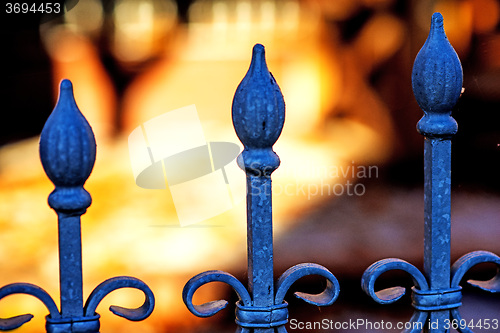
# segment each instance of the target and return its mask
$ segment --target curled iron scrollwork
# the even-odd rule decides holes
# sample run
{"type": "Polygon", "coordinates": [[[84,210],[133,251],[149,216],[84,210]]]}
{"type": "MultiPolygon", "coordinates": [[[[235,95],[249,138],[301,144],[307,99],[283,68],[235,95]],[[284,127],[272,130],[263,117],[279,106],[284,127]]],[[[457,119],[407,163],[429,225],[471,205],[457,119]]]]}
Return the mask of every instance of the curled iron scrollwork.
{"type": "MultiPolygon", "coordinates": [[[[407,272],[411,276],[414,285],[413,294],[420,292],[425,292],[430,290],[425,276],[413,265],[403,260],[394,258],[387,258],[379,261],[371,265],[364,273],[362,277],[362,288],[372,299],[381,304],[389,304],[398,301],[406,292],[405,288],[400,286],[384,289],[379,291],[375,291],[375,283],[379,276],[386,272],[394,270],[399,270],[407,272]]],[[[417,333],[421,331],[428,317],[428,312],[417,310],[416,309],[410,320],[411,326],[403,331],[403,333],[417,333]]]]}
{"type": "Polygon", "coordinates": [[[394,258],[387,258],[379,261],[371,265],[364,273],[362,277],[362,289],[378,303],[383,304],[388,304],[398,301],[405,293],[405,288],[400,286],[389,288],[376,292],[374,287],[376,279],[383,273],[393,270],[401,270],[407,272],[412,277],[414,285],[418,290],[425,291],[429,290],[428,284],[423,274],[413,265],[403,260],[394,258]]]}
{"type": "Polygon", "coordinates": [[[231,286],[238,296],[239,300],[236,305],[236,322],[239,327],[237,332],[242,333],[247,333],[256,328],[275,328],[278,333],[286,333],[285,325],[288,321],[288,305],[284,300],[286,294],[294,282],[305,276],[318,275],[326,278],[326,286],[322,293],[316,294],[309,294],[301,292],[296,292],[295,295],[308,303],[319,306],[325,306],[333,304],[338,297],[340,288],[338,281],[330,271],[321,265],[313,264],[300,264],[292,267],[282,274],[277,283],[277,289],[274,305],[266,307],[259,307],[254,305],[250,295],[244,285],[232,275],[222,271],[214,270],[201,273],[190,279],[186,284],[183,291],[183,300],[189,310],[195,315],[199,317],[207,317],[212,316],[227,306],[228,302],[224,300],[217,300],[198,305],[193,304],[192,299],[195,292],[202,286],[211,282],[222,282],[231,286]]]}
{"type": "MultiPolygon", "coordinates": [[[[35,285],[28,283],[18,283],[10,284],[0,288],[0,299],[10,295],[19,294],[25,294],[33,296],[39,299],[46,307],[49,311],[47,318],[47,322],[51,329],[59,325],[61,326],[65,324],[72,325],[80,321],[88,326],[88,322],[97,327],[99,318],[95,311],[97,306],[105,296],[115,290],[123,288],[132,288],[140,290],[145,293],[145,301],[141,307],[134,309],[130,309],[117,306],[111,306],[110,311],[117,315],[132,321],[138,321],[147,318],[152,312],[154,308],[154,296],[151,290],[145,283],[138,279],[131,277],[122,276],[109,279],[105,281],[95,288],[88,299],[84,309],[84,317],[74,318],[70,321],[66,318],[62,317],[55,302],[45,290],[35,285]]],[[[21,326],[31,320],[34,316],[30,314],[24,314],[13,317],[0,319],[0,330],[5,331],[12,330],[21,326]]]]}
{"type": "MultiPolygon", "coordinates": [[[[13,283],[0,288],[0,299],[10,295],[19,294],[25,294],[33,296],[39,299],[46,307],[49,311],[49,316],[52,318],[59,318],[60,316],[57,306],[49,294],[43,289],[35,285],[28,283],[13,283]]],[[[21,326],[29,321],[33,318],[33,314],[24,314],[9,318],[0,318],[0,330],[5,331],[12,330],[21,326]]]]}
{"type": "Polygon", "coordinates": [[[190,279],[185,286],[182,294],[184,303],[193,314],[199,317],[208,317],[212,316],[227,306],[228,302],[224,300],[217,300],[198,305],[193,304],[192,300],[193,296],[197,289],[206,284],[212,282],[222,282],[227,284],[233,288],[239,298],[239,302],[244,306],[251,306],[252,304],[251,298],[248,292],[241,282],[232,275],[228,273],[218,270],[211,270],[199,274],[190,279]]]}
{"type": "MultiPolygon", "coordinates": [[[[466,282],[471,285],[485,291],[493,293],[500,293],[500,257],[493,253],[486,251],[474,251],[463,256],[454,263],[451,270],[451,274],[452,278],[451,283],[451,287],[458,287],[465,274],[473,267],[482,263],[493,263],[497,265],[497,271],[494,277],[486,281],[470,280],[466,282]]],[[[456,308],[451,310],[451,315],[454,321],[462,324],[463,320],[458,308],[456,308]]],[[[457,325],[457,330],[461,333],[475,333],[465,325],[457,325]]]]}
{"type": "Polygon", "coordinates": [[[451,283],[450,288],[446,289],[433,290],[429,289],[428,284],[423,274],[414,266],[405,261],[393,258],[381,260],[375,263],[368,268],[363,275],[362,280],[362,289],[376,301],[381,304],[387,304],[392,303],[400,299],[405,293],[405,289],[401,287],[388,288],[380,291],[375,291],[375,282],[380,275],[391,270],[401,270],[409,273],[412,277],[414,284],[412,291],[413,307],[416,309],[410,321],[413,325],[402,333],[415,333],[420,332],[427,319],[429,312],[440,310],[449,310],[453,322],[457,323],[456,328],[459,333],[475,333],[465,325],[461,324],[465,322],[459,311],[462,297],[460,283],[466,273],[473,267],[482,263],[492,263],[497,265],[497,271],[494,277],[486,281],[469,280],[468,283],[473,286],[492,293],[496,293],[500,292],[500,257],[493,253],[485,251],[476,251],[467,254],[458,259],[452,267],[451,272],[451,283]]]}
{"type": "Polygon", "coordinates": [[[145,296],[145,300],[142,306],[133,309],[112,305],[109,310],[116,315],[132,321],[139,321],[148,317],[153,311],[155,303],[154,296],[150,288],[142,281],[136,278],[127,276],[121,276],[108,279],[97,286],[92,292],[88,298],[84,308],[85,316],[92,316],[96,314],[95,310],[104,297],[115,290],[125,288],[131,288],[139,290],[143,292],[145,296]]]}
{"type": "Polygon", "coordinates": [[[327,306],[333,304],[338,297],[340,290],[340,286],[338,281],[334,275],[326,268],[320,265],[312,263],[305,263],[296,265],[290,268],[282,274],[277,283],[277,290],[275,298],[275,304],[280,304],[284,302],[285,295],[293,283],[305,276],[318,275],[326,278],[327,284],[323,292],[316,294],[311,294],[300,292],[293,293],[296,297],[301,299],[308,303],[319,306],[327,306]]]}
{"type": "Polygon", "coordinates": [[[469,271],[472,267],[482,263],[493,263],[497,265],[497,273],[492,279],[485,281],[469,280],[468,283],[473,286],[489,292],[496,293],[500,292],[500,257],[493,253],[486,251],[474,251],[463,256],[456,261],[452,267],[452,277],[451,286],[458,286],[467,271],[469,271]]]}

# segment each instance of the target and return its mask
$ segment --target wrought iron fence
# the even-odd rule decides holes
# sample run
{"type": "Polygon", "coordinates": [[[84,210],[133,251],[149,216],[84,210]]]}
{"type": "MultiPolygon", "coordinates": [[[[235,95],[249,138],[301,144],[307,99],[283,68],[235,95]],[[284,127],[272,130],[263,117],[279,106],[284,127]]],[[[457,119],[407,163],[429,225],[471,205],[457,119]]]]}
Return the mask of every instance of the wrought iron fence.
{"type": "MultiPolygon", "coordinates": [[[[452,265],[450,257],[451,228],[450,209],[451,161],[451,138],[457,131],[457,124],[450,114],[462,91],[462,68],[457,55],[445,36],[442,14],[434,13],[429,36],[415,60],[412,77],[414,94],[424,114],[417,127],[418,132],[424,136],[424,200],[425,204],[424,267],[423,273],[409,262],[394,258],[380,260],[369,267],[362,276],[362,289],[378,303],[387,304],[399,300],[406,292],[402,286],[375,291],[375,282],[380,275],[391,270],[403,270],[413,278],[412,305],[415,310],[406,333],[427,332],[437,333],[449,332],[452,327],[462,333],[472,333],[462,319],[459,311],[462,295],[460,283],[466,272],[475,265],[487,262],[495,264],[498,269],[495,277],[487,281],[467,281],[472,285],[491,292],[500,292],[500,257],[490,252],[478,251],[464,255],[452,265]]],[[[286,332],[288,310],[285,296],[294,282],[307,275],[318,275],[326,279],[326,288],[319,295],[296,292],[295,296],[313,305],[326,306],[335,303],[340,291],[339,281],[327,268],[313,263],[299,264],[285,271],[274,285],[271,175],[281,162],[272,147],[282,132],[285,115],[285,103],[279,87],[266,64],[264,47],[258,43],[254,48],[249,70],[236,90],[232,107],[232,117],[235,130],[245,148],[238,158],[238,164],[246,173],[247,189],[248,288],[231,274],[221,271],[208,271],[197,275],[188,281],[181,295],[188,309],[198,317],[209,317],[226,307],[228,302],[219,300],[197,305],[192,302],[194,293],[203,285],[216,281],[225,283],[233,288],[239,299],[236,305],[237,332],[245,333],[286,332]]],[[[58,215],[60,278],[60,309],[46,291],[35,285],[27,283],[14,283],[0,288],[0,299],[12,294],[29,294],[39,299],[49,310],[46,320],[46,331],[52,333],[75,332],[98,332],[100,325],[96,308],[106,295],[119,288],[133,288],[141,290],[145,296],[144,304],[135,310],[111,305],[110,310],[115,314],[134,321],[146,319],[154,309],[154,297],[150,288],[141,280],[126,276],[111,278],[97,286],[84,304],[82,292],[81,241],[80,218],[91,204],[91,196],[83,187],[92,170],[95,159],[96,144],[91,128],[76,106],[70,81],[62,80],[58,104],[47,121],[40,138],[40,158],[46,174],[56,187],[49,197],[48,202],[58,215]]],[[[0,330],[5,331],[19,327],[31,319],[33,315],[26,314],[0,320],[0,330]]]]}
{"type": "MultiPolygon", "coordinates": [[[[81,227],[80,218],[91,204],[91,196],[83,187],[93,168],[96,154],[96,143],[91,127],[79,110],[74,99],[71,81],[63,80],[60,86],[60,93],[58,102],[45,125],[40,138],[40,158],[46,174],[56,187],[49,196],[48,205],[55,210],[58,216],[60,295],[60,310],[48,293],[38,286],[28,283],[13,283],[0,288],[0,299],[12,294],[29,294],[39,299],[49,310],[46,320],[46,330],[51,333],[68,332],[98,332],[100,327],[99,316],[95,311],[102,299],[112,291],[122,288],[134,288],[142,291],[145,295],[145,303],[135,310],[112,305],[110,311],[119,316],[136,321],[145,319],[152,313],[154,306],[154,295],[148,286],[139,279],[125,276],[111,278],[101,283],[92,292],[83,305],[81,227]]],[[[31,313],[0,320],[0,330],[13,330],[32,319],[31,313]]]]}

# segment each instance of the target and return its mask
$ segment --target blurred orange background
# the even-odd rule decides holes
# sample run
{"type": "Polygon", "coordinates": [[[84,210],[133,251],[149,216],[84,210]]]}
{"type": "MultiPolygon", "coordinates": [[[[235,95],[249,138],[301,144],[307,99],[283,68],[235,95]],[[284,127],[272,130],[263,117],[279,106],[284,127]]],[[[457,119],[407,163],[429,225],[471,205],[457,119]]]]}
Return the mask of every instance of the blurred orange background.
{"type": "MultiPolygon", "coordinates": [[[[335,1],[323,0],[199,0],[179,3],[169,0],[82,0],[62,17],[35,27],[22,27],[2,32],[6,55],[13,63],[2,80],[10,86],[2,91],[6,128],[0,135],[0,259],[2,266],[0,285],[16,282],[31,282],[43,287],[58,301],[57,217],[45,202],[53,186],[46,178],[38,158],[37,135],[56,100],[59,81],[66,77],[73,82],[77,104],[95,131],[98,149],[96,166],[86,186],[94,202],[82,218],[84,297],[100,282],[112,276],[129,275],[143,279],[154,291],[158,303],[152,316],[143,322],[129,323],[108,313],[108,305],[139,306],[143,297],[134,291],[118,291],[107,297],[99,307],[102,332],[206,332],[228,318],[199,319],[190,314],[181,301],[182,287],[191,276],[208,269],[223,269],[245,280],[246,260],[245,204],[241,203],[225,213],[191,227],[180,228],[169,190],[145,190],[136,186],[128,157],[127,138],[132,130],[153,117],[190,104],[197,106],[205,137],[211,141],[239,142],[232,127],[230,114],[233,93],[248,69],[253,44],[265,44],[268,65],[282,90],[287,107],[284,131],[274,148],[283,164],[272,176],[277,189],[292,183],[291,193],[274,193],[274,232],[277,240],[314,211],[338,199],[335,195],[300,191],[303,187],[319,189],[360,179],[311,171],[326,168],[346,169],[359,166],[377,166],[378,187],[390,182],[412,187],[421,180],[422,137],[414,130],[421,113],[412,96],[410,78],[413,60],[427,35],[432,13],[439,10],[444,16],[446,34],[464,64],[465,90],[456,118],[466,131],[456,138],[466,148],[456,153],[454,179],[461,184],[496,192],[500,183],[496,170],[500,129],[494,127],[500,100],[500,2],[493,0],[442,0],[438,1],[358,0],[335,1]]],[[[46,312],[41,303],[27,296],[16,296],[0,301],[1,318],[31,312],[36,317],[18,331],[23,332],[40,331],[46,312]]],[[[200,289],[195,300],[201,302],[222,298],[228,290],[218,285],[200,289]]],[[[360,270],[338,264],[353,274],[360,270]]],[[[244,186],[244,172],[239,185],[244,186]]],[[[370,259],[360,258],[362,265],[370,259]]]]}

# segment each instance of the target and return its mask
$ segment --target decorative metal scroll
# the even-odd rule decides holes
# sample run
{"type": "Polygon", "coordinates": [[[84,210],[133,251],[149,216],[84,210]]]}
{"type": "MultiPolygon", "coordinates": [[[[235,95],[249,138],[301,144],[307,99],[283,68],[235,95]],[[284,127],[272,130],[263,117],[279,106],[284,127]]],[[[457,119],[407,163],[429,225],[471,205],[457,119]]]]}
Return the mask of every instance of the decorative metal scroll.
{"type": "Polygon", "coordinates": [[[495,263],[498,268],[496,276],[488,281],[467,281],[472,285],[490,292],[500,292],[500,257],[490,252],[478,251],[463,255],[450,269],[451,207],[450,195],[451,173],[451,137],[457,132],[458,126],[450,114],[462,91],[462,69],[459,58],[445,35],[442,15],[436,12],[432,18],[429,36],[415,59],[412,76],[412,84],[415,97],[424,114],[423,118],[418,122],[417,131],[425,137],[424,146],[424,220],[425,224],[424,245],[424,273],[420,272],[416,267],[405,261],[392,258],[379,261],[370,266],[364,273],[362,279],[362,289],[377,302],[382,304],[393,303],[402,297],[406,290],[402,287],[393,287],[376,292],[374,287],[376,279],[385,272],[392,270],[403,270],[413,278],[412,303],[415,311],[411,319],[411,328],[406,329],[404,333],[430,332],[435,333],[448,332],[452,327],[463,333],[474,333],[464,323],[458,309],[461,305],[462,292],[459,284],[467,271],[475,265],[486,262],[495,263]]]}
{"type": "MultiPolygon", "coordinates": [[[[133,321],[139,321],[146,318],[152,313],[154,306],[154,296],[149,287],[142,281],[134,277],[122,276],[109,279],[97,286],[90,295],[84,306],[82,290],[81,217],[91,204],[91,196],[83,187],[94,166],[96,150],[96,143],[91,127],[79,110],[74,99],[72,83],[68,80],[62,80],[60,87],[59,100],[43,129],[40,139],[40,158],[46,174],[55,186],[55,190],[49,195],[48,202],[58,215],[60,290],[60,312],[55,302],[47,292],[38,286],[27,283],[13,283],[0,288],[0,299],[13,294],[27,294],[38,298],[48,309],[50,314],[46,316],[46,330],[50,333],[98,333],[100,327],[99,316],[95,311],[98,305],[105,296],[115,290],[122,288],[133,288],[142,291],[146,297],[143,305],[135,309],[111,306],[110,311],[117,315],[133,321]]],[[[32,319],[31,313],[0,320],[0,330],[5,331],[15,329],[32,319]]]]}
{"type": "Polygon", "coordinates": [[[258,43],[253,49],[251,64],[247,73],[236,90],[232,106],[232,119],[236,132],[245,149],[238,157],[238,165],[245,171],[247,180],[247,232],[248,260],[248,290],[233,276],[223,271],[209,271],[199,274],[188,281],[183,290],[183,300],[190,311],[201,318],[211,316],[227,306],[227,302],[223,300],[214,301],[195,306],[192,302],[193,293],[202,285],[215,281],[223,282],[231,286],[239,297],[236,307],[236,323],[239,327],[237,332],[245,333],[256,332],[261,333],[286,332],[285,325],[288,321],[288,313],[287,304],[284,300],[286,293],[294,282],[307,275],[317,275],[326,278],[326,287],[322,293],[314,295],[300,292],[295,293],[296,297],[315,305],[324,306],[333,304],[339,294],[339,283],[333,274],[323,266],[310,263],[296,265],[285,272],[274,286],[271,184],[271,174],[280,164],[279,156],[271,149],[280,135],[284,124],[285,110],[284,100],[280,89],[266,64],[264,47],[258,43]]]}

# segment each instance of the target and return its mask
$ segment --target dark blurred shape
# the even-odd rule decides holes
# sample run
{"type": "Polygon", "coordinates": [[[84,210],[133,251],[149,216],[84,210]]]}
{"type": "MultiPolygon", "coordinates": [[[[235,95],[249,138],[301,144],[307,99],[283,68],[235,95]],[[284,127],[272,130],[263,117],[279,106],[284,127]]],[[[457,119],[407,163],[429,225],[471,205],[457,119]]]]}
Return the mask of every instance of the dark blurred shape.
{"type": "Polygon", "coordinates": [[[176,0],[178,11],[178,15],[179,21],[183,23],[187,23],[188,21],[188,14],[189,8],[191,5],[196,0],[176,0]]]}
{"type": "Polygon", "coordinates": [[[12,17],[2,21],[0,32],[0,39],[3,51],[1,55],[2,65],[2,74],[0,78],[2,85],[1,95],[2,101],[2,120],[0,124],[0,146],[4,144],[39,134],[45,121],[52,110],[53,102],[52,98],[53,94],[51,76],[50,61],[43,47],[38,30],[38,23],[35,17],[18,16],[18,18],[12,17]]]}

